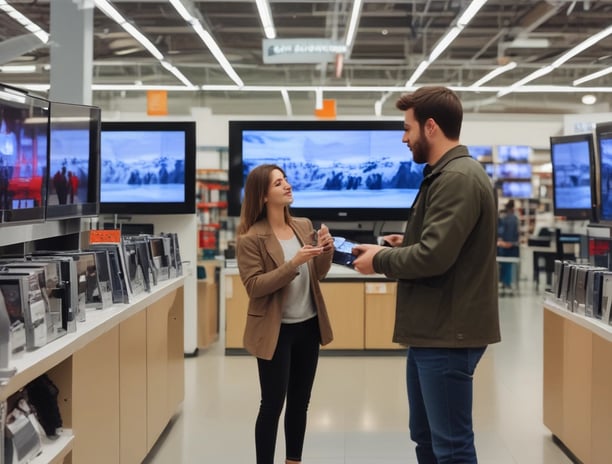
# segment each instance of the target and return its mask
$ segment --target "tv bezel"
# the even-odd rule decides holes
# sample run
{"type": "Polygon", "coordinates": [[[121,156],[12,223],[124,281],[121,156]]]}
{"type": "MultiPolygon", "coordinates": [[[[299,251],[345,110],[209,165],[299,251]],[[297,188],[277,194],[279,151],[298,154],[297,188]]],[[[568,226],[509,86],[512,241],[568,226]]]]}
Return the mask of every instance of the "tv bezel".
{"type": "Polygon", "coordinates": [[[550,136],[550,151],[552,171],[553,209],[553,215],[563,217],[569,220],[594,220],[595,203],[596,193],[594,188],[596,184],[595,167],[595,156],[593,134],[590,133],[555,136],[550,136]],[[589,174],[590,176],[591,206],[587,208],[565,208],[557,205],[556,181],[555,164],[553,157],[553,146],[560,144],[574,143],[577,142],[588,142],[589,152],[589,174]]]}
{"type": "MultiPolygon", "coordinates": [[[[228,215],[236,217],[240,216],[241,196],[243,185],[242,142],[242,132],[248,130],[273,131],[364,131],[379,130],[405,132],[403,120],[375,120],[371,121],[357,120],[326,121],[316,120],[236,120],[229,122],[229,141],[228,148],[229,170],[228,215]]],[[[370,208],[334,208],[311,207],[303,208],[291,207],[291,213],[296,216],[302,216],[307,217],[316,222],[325,221],[349,222],[378,221],[404,221],[409,217],[410,207],[370,208]]],[[[406,147],[407,161],[412,155],[410,150],[406,147]]],[[[400,138],[397,143],[402,143],[400,138]]]]}
{"type": "Polygon", "coordinates": [[[607,140],[612,140],[612,122],[608,122],[598,123],[595,125],[594,136],[596,162],[595,165],[597,170],[596,183],[596,198],[595,196],[596,204],[596,221],[607,224],[612,224],[612,217],[608,218],[603,217],[602,209],[603,205],[601,189],[602,176],[601,175],[601,140],[605,138],[607,140]]]}
{"type": "MultiPolygon", "coordinates": [[[[43,223],[45,220],[45,211],[47,192],[48,165],[47,165],[43,174],[41,193],[41,205],[34,207],[2,210],[0,207],[0,227],[15,225],[38,223],[43,223]]],[[[31,94],[25,90],[5,84],[0,84],[0,91],[16,95],[24,98],[24,107],[30,105],[35,101],[38,108],[46,109],[46,116],[47,120],[46,127],[46,151],[45,160],[48,163],[49,151],[49,100],[39,96],[31,94]]]]}
{"type": "Polygon", "coordinates": [[[103,202],[102,197],[103,183],[100,179],[100,214],[135,215],[158,215],[181,214],[194,214],[196,210],[195,192],[196,176],[196,121],[102,121],[101,126],[100,161],[100,177],[102,173],[102,133],[107,132],[183,132],[185,136],[185,151],[184,166],[185,170],[184,189],[184,202],[103,202]]]}
{"type": "Polygon", "coordinates": [[[101,108],[94,106],[51,101],[49,113],[49,145],[47,165],[48,165],[47,190],[46,219],[53,220],[86,217],[96,217],[99,213],[100,177],[100,146],[101,124],[101,108]],[[51,149],[52,127],[53,121],[53,107],[69,107],[80,108],[84,110],[89,109],[89,134],[90,140],[89,145],[88,184],[87,188],[88,198],[85,203],[69,204],[59,205],[61,204],[49,204],[49,199],[53,174],[51,171],[51,160],[52,156],[51,149]]]}

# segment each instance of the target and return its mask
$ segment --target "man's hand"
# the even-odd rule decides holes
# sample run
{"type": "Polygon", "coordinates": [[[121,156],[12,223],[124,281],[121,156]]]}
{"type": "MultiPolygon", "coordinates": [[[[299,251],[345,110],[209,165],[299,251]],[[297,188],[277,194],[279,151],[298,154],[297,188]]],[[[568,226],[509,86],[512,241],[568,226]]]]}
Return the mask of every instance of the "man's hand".
{"type": "Polygon", "coordinates": [[[373,266],[373,259],[376,254],[383,248],[382,246],[367,244],[360,244],[352,248],[352,254],[359,256],[352,262],[354,269],[363,274],[371,274],[375,273],[373,266]]]}

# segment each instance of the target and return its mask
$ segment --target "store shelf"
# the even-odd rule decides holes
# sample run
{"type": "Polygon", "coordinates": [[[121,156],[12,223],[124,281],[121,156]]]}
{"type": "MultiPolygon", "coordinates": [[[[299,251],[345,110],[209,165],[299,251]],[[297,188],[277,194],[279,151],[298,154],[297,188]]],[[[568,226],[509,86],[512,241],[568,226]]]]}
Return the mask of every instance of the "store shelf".
{"type": "Polygon", "coordinates": [[[30,464],[38,464],[61,463],[67,455],[71,452],[74,439],[74,435],[71,429],[64,429],[57,439],[52,440],[47,438],[42,439],[42,452],[32,460],[31,459],[30,464]]]}

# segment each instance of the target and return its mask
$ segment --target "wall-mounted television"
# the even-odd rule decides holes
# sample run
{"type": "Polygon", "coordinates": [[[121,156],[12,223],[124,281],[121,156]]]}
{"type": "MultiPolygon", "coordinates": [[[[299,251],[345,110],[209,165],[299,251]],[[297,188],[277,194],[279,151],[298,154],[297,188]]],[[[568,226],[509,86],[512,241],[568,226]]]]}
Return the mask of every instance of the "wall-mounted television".
{"type": "Polygon", "coordinates": [[[550,142],[552,171],[553,201],[554,216],[562,216],[569,220],[576,220],[593,219],[594,203],[594,163],[595,159],[593,137],[591,133],[551,137],[550,142]]]}
{"type": "Polygon", "coordinates": [[[525,180],[526,179],[530,180],[532,176],[532,168],[531,164],[527,163],[502,163],[496,165],[496,170],[495,177],[498,179],[521,179],[525,180]]]}
{"type": "Polygon", "coordinates": [[[526,163],[530,161],[532,153],[532,149],[530,146],[520,145],[497,145],[497,163],[517,162],[521,162],[526,163]]]}
{"type": "Polygon", "coordinates": [[[160,122],[156,121],[130,122],[102,122],[101,135],[100,213],[125,215],[144,214],[191,214],[195,212],[196,129],[195,121],[176,121],[160,122]]]}
{"type": "Polygon", "coordinates": [[[29,222],[43,222],[45,213],[49,120],[49,104],[48,100],[33,96],[24,91],[0,84],[0,224],[7,224],[29,222]]]}
{"type": "Polygon", "coordinates": [[[508,198],[518,198],[527,199],[533,197],[533,189],[531,181],[502,181],[501,186],[502,196],[508,198]]]}
{"type": "Polygon", "coordinates": [[[54,219],[95,216],[99,213],[99,178],[101,110],[97,107],[50,101],[49,169],[48,190],[46,214],[46,219],[54,219]]]}
{"type": "Polygon", "coordinates": [[[492,146],[482,145],[468,145],[467,147],[470,155],[475,159],[483,163],[488,163],[492,162],[493,158],[492,159],[493,148],[492,146]]]}
{"type": "Polygon", "coordinates": [[[612,122],[606,123],[598,123],[595,127],[595,134],[599,172],[598,199],[598,220],[604,222],[612,222],[612,122]]]}
{"type": "Polygon", "coordinates": [[[402,121],[229,121],[229,170],[228,215],[239,216],[245,178],[255,166],[266,163],[276,164],[284,169],[293,190],[294,202],[291,207],[293,215],[310,217],[313,221],[364,221],[405,220],[416,196],[422,179],[424,165],[413,162],[412,153],[402,140],[404,130],[402,121]]]}
{"type": "Polygon", "coordinates": [[[492,163],[481,163],[481,164],[485,170],[485,171],[489,177],[489,178],[493,179],[495,176],[495,165],[492,163]]]}

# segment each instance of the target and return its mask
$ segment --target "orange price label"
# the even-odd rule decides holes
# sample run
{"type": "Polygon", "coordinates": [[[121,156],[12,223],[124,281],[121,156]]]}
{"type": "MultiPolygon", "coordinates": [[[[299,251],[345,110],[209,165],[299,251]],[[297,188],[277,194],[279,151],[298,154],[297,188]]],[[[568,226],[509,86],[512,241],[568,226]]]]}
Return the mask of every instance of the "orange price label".
{"type": "Polygon", "coordinates": [[[121,243],[121,234],[120,230],[91,230],[90,232],[89,239],[90,243],[121,243]]]}

